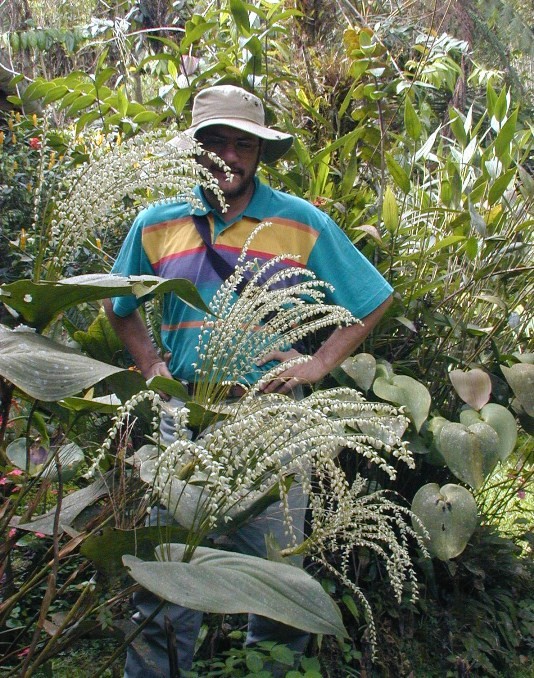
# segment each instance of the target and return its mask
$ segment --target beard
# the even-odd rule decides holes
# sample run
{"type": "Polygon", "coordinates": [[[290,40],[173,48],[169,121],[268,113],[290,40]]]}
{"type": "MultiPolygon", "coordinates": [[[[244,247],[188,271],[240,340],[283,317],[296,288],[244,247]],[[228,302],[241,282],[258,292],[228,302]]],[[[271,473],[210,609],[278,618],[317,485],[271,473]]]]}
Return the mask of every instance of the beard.
{"type": "MultiPolygon", "coordinates": [[[[247,170],[237,169],[232,171],[232,181],[228,180],[225,173],[216,164],[208,169],[217,180],[226,202],[231,202],[248,194],[252,195],[254,188],[254,181],[257,165],[247,170]]],[[[212,199],[216,199],[214,193],[207,191],[208,197],[212,199]]]]}

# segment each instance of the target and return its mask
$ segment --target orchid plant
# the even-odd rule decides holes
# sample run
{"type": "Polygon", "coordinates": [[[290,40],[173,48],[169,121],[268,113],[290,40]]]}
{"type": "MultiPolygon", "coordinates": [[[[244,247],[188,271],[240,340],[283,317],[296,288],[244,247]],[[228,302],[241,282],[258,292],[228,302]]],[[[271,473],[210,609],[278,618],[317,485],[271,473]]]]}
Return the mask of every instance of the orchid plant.
{"type": "MultiPolygon", "coordinates": [[[[393,478],[397,462],[415,466],[402,436],[409,423],[403,412],[386,403],[368,402],[353,388],[320,389],[302,398],[261,392],[264,385],[292,364],[287,362],[265,372],[257,383],[250,385],[246,378],[259,360],[273,350],[284,350],[317,329],[358,323],[347,310],[326,303],[326,284],[302,267],[277,269],[278,260],[293,259],[290,253],[262,263],[247,255],[254,232],[245,246],[235,270],[211,300],[199,337],[195,395],[192,401],[175,380],[159,380],[121,404],[89,472],[98,473],[102,459],[115,453],[122,464],[128,435],[139,404],[149,400],[153,415],[151,441],[135,452],[132,462],[146,488],[144,506],[165,505],[180,529],[180,544],[169,539],[170,530],[158,528],[159,542],[153,560],[142,560],[135,554],[122,557],[134,580],[165,600],[204,611],[220,613],[253,612],[314,633],[346,635],[340,611],[316,579],[292,562],[306,556],[336,575],[361,600],[369,625],[371,643],[376,639],[369,603],[348,575],[349,556],[355,547],[367,547],[385,562],[394,594],[400,599],[406,587],[418,594],[409,550],[415,545],[425,552],[422,525],[396,495],[379,490],[368,495],[363,477],[348,479],[338,458],[341,450],[358,455],[393,478]],[[311,515],[310,530],[305,539],[293,528],[290,511],[285,510],[287,544],[269,543],[269,560],[213,548],[212,534],[228,534],[276,501],[287,507],[287,495],[298,483],[308,495],[311,515]],[[171,419],[174,430],[171,443],[160,435],[161,417],[171,419]],[[246,394],[238,400],[228,400],[231,386],[243,384],[246,394]],[[179,400],[164,401],[159,392],[167,390],[179,400]]],[[[125,220],[124,205],[180,198],[193,201],[192,187],[199,183],[217,193],[218,187],[191,155],[200,150],[190,140],[187,146],[169,142],[171,135],[151,134],[118,143],[118,139],[96,142],[91,154],[95,161],[74,170],[52,210],[53,218],[43,223],[33,280],[2,287],[2,292],[24,321],[41,330],[70,302],[131,293],[144,297],[148,287],[165,293],[171,289],[189,303],[200,304],[182,280],[119,280],[107,275],[56,281],[65,259],[115,217],[125,220]],[[69,291],[68,300],[46,305],[50,295],[57,299],[57,284],[69,291]],[[142,186],[152,185],[151,193],[143,196],[142,186]]],[[[45,400],[70,397],[96,380],[96,362],[76,353],[76,375],[86,362],[91,381],[65,387],[49,367],[72,358],[65,348],[26,330],[25,341],[42,347],[44,377],[33,384],[30,370],[23,373],[6,357],[5,376],[31,396],[45,400]]],[[[101,377],[121,370],[106,364],[101,377]]],[[[5,330],[5,343],[14,341],[13,333],[5,330]]],[[[36,226],[43,211],[36,202],[36,226]]]]}
{"type": "MultiPolygon", "coordinates": [[[[301,398],[274,393],[262,394],[262,387],[288,366],[288,362],[271,368],[237,400],[226,397],[232,384],[246,384],[245,378],[258,359],[273,350],[288,346],[320,327],[346,325],[357,321],[347,310],[325,303],[325,284],[310,271],[291,267],[272,274],[277,259],[262,264],[246,257],[253,233],[242,253],[234,274],[227,279],[213,298],[199,335],[197,381],[194,401],[186,397],[166,403],[154,389],[143,393],[122,407],[94,464],[111,451],[113,441],[140,399],[150,399],[155,416],[152,444],[143,446],[135,455],[140,477],[147,487],[145,499],[149,507],[162,504],[184,530],[184,544],[167,543],[163,527],[156,562],[144,562],[130,555],[123,558],[133,577],[153,593],[179,604],[213,612],[257,612],[312,632],[344,634],[340,614],[321,587],[304,571],[287,564],[293,556],[308,556],[338,576],[362,601],[373,643],[375,636],[371,610],[361,590],[348,578],[349,555],[354,547],[366,546],[384,561],[396,597],[400,600],[407,582],[416,597],[415,575],[409,552],[415,544],[425,551],[421,535],[410,524],[416,519],[397,497],[380,490],[368,495],[361,475],[350,482],[337,458],[341,450],[353,451],[394,479],[396,459],[413,468],[413,458],[402,437],[409,420],[402,413],[387,403],[367,402],[357,390],[343,387],[317,391],[301,398]],[[203,545],[214,533],[226,535],[274,501],[282,501],[290,546],[272,545],[273,561],[233,553],[231,565],[227,554],[203,545]],[[287,504],[288,491],[298,482],[309,496],[311,531],[305,540],[294,530],[287,504]],[[172,417],[174,433],[172,442],[165,444],[159,432],[160,416],[172,417]],[[261,579],[272,587],[268,605],[259,602],[256,587],[261,579]],[[295,577],[306,592],[307,606],[294,599],[295,577]],[[239,587],[239,574],[255,582],[251,589],[239,587]],[[206,568],[212,572],[208,597],[205,585],[206,568]],[[333,566],[328,553],[340,554],[339,566],[333,566]],[[284,605],[272,605],[272,597],[282,595],[284,605]],[[248,281],[238,297],[235,291],[245,277],[248,281]],[[310,614],[310,599],[321,613],[310,614]],[[229,578],[236,577],[236,588],[229,587],[229,578]]],[[[309,359],[300,355],[295,362],[309,359]]]]}

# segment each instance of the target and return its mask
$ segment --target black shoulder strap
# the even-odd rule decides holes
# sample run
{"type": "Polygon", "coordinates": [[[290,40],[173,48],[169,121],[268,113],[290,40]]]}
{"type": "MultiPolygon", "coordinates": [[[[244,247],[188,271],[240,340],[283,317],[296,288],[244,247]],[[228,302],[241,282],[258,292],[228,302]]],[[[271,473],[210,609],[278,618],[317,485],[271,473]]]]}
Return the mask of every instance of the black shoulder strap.
{"type": "MultiPolygon", "coordinates": [[[[207,256],[215,271],[224,282],[234,271],[234,267],[214,248],[211,238],[211,231],[209,221],[207,215],[192,215],[193,222],[206,247],[207,256]]],[[[237,291],[239,294],[248,280],[245,276],[238,286],[237,291]]]]}

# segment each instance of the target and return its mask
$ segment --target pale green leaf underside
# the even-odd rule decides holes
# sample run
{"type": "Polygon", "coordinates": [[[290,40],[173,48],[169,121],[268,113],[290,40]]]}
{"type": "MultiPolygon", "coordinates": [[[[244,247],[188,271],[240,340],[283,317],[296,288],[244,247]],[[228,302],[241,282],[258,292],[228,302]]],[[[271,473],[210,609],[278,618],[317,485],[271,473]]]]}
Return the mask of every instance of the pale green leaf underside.
{"type": "Polygon", "coordinates": [[[17,386],[22,391],[36,399],[49,402],[72,396],[114,374],[123,371],[123,369],[98,361],[83,355],[78,351],[57,343],[32,331],[24,330],[12,330],[0,325],[0,375],[17,386]]]}
{"type": "Polygon", "coordinates": [[[181,562],[184,550],[183,544],[166,544],[159,548],[165,557],[173,559],[165,562],[144,562],[132,556],[124,556],[123,561],[133,578],[146,589],[170,602],[201,611],[222,614],[255,613],[311,633],[319,633],[347,637],[346,631],[338,608],[319,583],[303,570],[296,567],[242,554],[230,553],[204,547],[198,547],[190,563],[181,562]]]}

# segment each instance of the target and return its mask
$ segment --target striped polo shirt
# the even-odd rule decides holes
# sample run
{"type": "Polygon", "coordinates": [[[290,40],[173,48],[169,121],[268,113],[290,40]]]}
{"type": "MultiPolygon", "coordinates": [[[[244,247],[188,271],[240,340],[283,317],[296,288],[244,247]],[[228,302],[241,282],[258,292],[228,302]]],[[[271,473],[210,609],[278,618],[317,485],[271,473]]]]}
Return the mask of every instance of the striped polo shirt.
{"type": "MultiPolygon", "coordinates": [[[[229,223],[225,223],[219,214],[210,207],[199,188],[194,190],[206,208],[194,213],[208,216],[214,246],[231,265],[235,265],[244,244],[254,228],[261,222],[268,222],[269,226],[259,231],[249,247],[248,258],[264,262],[282,254],[283,260],[278,267],[290,265],[309,268],[320,279],[331,284],[335,291],[327,293],[327,302],[345,307],[356,317],[363,318],[383,302],[392,292],[391,286],[359,251],[330,217],[303,199],[275,190],[255,178],[255,191],[245,211],[229,223]]],[[[205,302],[209,303],[222,282],[206,255],[206,248],[192,218],[193,211],[189,203],[172,203],[150,206],[137,216],[123,244],[112,271],[123,276],[148,274],[168,278],[186,278],[194,284],[205,302]]],[[[165,294],[163,302],[161,337],[164,348],[172,354],[169,369],[175,378],[194,381],[194,364],[197,360],[197,345],[203,314],[184,303],[174,293],[165,294]]],[[[113,299],[114,312],[120,316],[127,316],[143,302],[132,295],[113,299]]]]}

